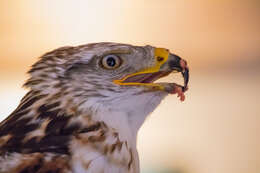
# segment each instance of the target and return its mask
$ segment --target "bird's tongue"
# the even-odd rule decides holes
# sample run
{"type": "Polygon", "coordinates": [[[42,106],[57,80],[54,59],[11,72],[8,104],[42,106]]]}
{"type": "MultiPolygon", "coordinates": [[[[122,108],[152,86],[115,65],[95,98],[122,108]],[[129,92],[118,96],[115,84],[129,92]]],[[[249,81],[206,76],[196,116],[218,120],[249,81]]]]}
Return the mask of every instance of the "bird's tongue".
{"type": "Polygon", "coordinates": [[[129,83],[133,82],[142,83],[151,83],[156,80],[158,79],[162,76],[162,72],[157,72],[155,73],[149,73],[141,74],[129,77],[125,80],[124,79],[124,83],[129,83]]]}

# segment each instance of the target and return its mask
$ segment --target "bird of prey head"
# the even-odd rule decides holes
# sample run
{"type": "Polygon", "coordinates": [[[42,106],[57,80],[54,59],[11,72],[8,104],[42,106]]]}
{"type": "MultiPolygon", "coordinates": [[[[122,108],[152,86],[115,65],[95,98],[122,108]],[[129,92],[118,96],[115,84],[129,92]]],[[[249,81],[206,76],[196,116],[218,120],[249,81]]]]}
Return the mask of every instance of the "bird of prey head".
{"type": "Polygon", "coordinates": [[[185,99],[184,93],[187,89],[189,77],[189,71],[186,61],[171,53],[167,49],[148,46],[136,46],[114,43],[96,43],[73,47],[65,47],[57,49],[42,56],[40,60],[34,64],[29,72],[31,78],[24,84],[30,91],[22,100],[17,109],[5,120],[0,125],[0,163],[5,166],[0,172],[15,170],[23,171],[27,169],[41,172],[60,169],[64,172],[100,172],[96,170],[106,172],[139,172],[138,155],[136,149],[136,137],[138,130],[143,123],[148,114],[154,110],[165,96],[169,94],[178,94],[181,100],[185,99]],[[173,82],[167,83],[156,83],[156,80],[168,75],[173,72],[181,72],[184,78],[184,87],[173,82]],[[10,167],[9,161],[13,161],[15,156],[21,159],[10,167]],[[50,163],[57,163],[52,168],[50,163]],[[6,154],[11,155],[7,158],[6,154]]]}

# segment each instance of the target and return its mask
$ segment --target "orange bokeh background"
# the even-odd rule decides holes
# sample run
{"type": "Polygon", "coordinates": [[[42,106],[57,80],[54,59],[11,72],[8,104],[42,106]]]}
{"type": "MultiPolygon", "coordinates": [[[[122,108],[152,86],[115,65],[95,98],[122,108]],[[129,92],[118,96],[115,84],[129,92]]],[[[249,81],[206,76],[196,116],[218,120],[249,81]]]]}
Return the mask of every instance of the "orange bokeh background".
{"type": "MultiPolygon", "coordinates": [[[[142,172],[178,171],[182,173],[260,173],[260,141],[259,136],[260,110],[259,106],[260,100],[260,37],[260,1],[256,0],[192,0],[127,0],[123,1],[117,0],[108,1],[104,0],[42,0],[9,0],[0,2],[0,63],[0,120],[4,119],[18,104],[20,99],[27,91],[20,87],[27,78],[26,72],[39,56],[48,51],[62,46],[84,44],[92,42],[110,41],[141,45],[149,44],[154,46],[168,48],[188,61],[191,71],[190,89],[187,93],[187,98],[184,103],[180,103],[175,96],[168,96],[149,118],[140,131],[138,141],[142,172]]],[[[174,80],[173,74],[166,80],[174,80]]]]}

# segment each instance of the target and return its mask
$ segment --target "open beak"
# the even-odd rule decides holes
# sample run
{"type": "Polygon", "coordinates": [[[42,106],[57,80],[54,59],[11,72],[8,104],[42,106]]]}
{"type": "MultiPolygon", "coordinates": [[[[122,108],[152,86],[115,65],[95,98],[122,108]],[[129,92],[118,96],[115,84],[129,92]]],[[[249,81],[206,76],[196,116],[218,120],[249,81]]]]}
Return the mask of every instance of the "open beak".
{"type": "MultiPolygon", "coordinates": [[[[189,69],[187,65],[187,62],[179,57],[179,56],[173,54],[169,54],[169,56],[168,61],[167,61],[165,66],[168,66],[169,69],[171,69],[171,72],[177,71],[175,72],[181,72],[182,75],[184,79],[184,86],[182,86],[182,91],[184,92],[188,89],[189,75],[189,69]]],[[[160,69],[163,70],[163,67],[160,69]]],[[[167,67],[166,68],[167,70],[167,67]]]]}
{"type": "Polygon", "coordinates": [[[154,51],[155,65],[151,67],[147,68],[136,73],[130,74],[119,80],[114,80],[114,83],[121,85],[125,85],[144,86],[151,87],[156,90],[163,90],[172,93],[179,93],[176,91],[170,91],[172,90],[176,90],[176,86],[177,87],[181,88],[181,92],[185,92],[188,88],[189,76],[189,69],[186,61],[182,59],[178,56],[170,53],[167,49],[161,48],[155,48],[154,51]],[[156,80],[168,75],[173,72],[181,72],[184,79],[184,84],[183,86],[173,83],[152,83],[156,80]]]}

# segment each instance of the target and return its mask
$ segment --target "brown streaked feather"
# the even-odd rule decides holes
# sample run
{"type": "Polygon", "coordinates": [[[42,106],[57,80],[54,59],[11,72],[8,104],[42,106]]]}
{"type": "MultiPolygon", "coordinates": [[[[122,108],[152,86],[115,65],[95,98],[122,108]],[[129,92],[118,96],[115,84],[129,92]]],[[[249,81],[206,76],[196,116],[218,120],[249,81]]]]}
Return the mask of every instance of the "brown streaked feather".
{"type": "Polygon", "coordinates": [[[24,154],[22,159],[18,165],[13,168],[9,170],[4,171],[3,173],[50,173],[71,173],[71,168],[69,164],[69,157],[64,155],[56,156],[58,155],[53,155],[47,156],[44,154],[39,153],[36,153],[32,154],[24,154]]]}

